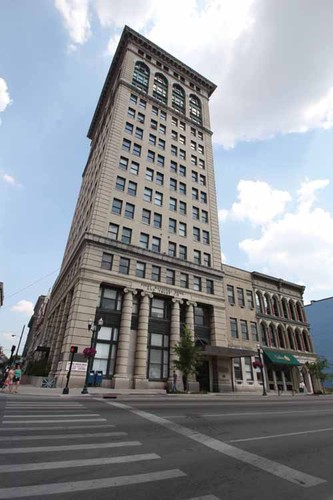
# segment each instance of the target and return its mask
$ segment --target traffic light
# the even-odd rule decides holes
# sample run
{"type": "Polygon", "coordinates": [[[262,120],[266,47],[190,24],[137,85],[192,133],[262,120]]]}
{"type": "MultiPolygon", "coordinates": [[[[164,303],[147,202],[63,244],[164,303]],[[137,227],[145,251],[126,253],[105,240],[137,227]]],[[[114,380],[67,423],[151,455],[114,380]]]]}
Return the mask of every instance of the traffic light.
{"type": "Polygon", "coordinates": [[[15,351],[16,347],[15,345],[12,345],[11,350],[11,355],[13,355],[15,351]]]}
{"type": "Polygon", "coordinates": [[[70,347],[70,351],[73,355],[74,354],[78,352],[78,346],[72,346],[70,347]]]}

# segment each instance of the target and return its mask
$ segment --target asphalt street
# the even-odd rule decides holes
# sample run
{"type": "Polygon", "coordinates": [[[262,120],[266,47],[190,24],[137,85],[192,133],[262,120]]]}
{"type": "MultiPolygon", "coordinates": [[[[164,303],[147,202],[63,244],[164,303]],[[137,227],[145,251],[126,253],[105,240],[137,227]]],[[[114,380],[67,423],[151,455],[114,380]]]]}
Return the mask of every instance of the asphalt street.
{"type": "Polygon", "coordinates": [[[182,500],[225,500],[254,499],[333,500],[332,458],[333,454],[333,397],[318,397],[242,398],[140,397],[121,397],[117,399],[52,397],[38,397],[1,394],[0,399],[1,424],[0,429],[0,499],[20,498],[43,499],[90,499],[94,494],[98,499],[145,500],[165,499],[182,500]]]}

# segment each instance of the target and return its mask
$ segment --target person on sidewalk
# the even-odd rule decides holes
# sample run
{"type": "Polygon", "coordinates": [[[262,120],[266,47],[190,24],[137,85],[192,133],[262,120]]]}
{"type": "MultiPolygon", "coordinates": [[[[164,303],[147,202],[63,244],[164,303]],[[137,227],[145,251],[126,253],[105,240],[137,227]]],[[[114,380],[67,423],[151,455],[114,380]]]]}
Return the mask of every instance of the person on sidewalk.
{"type": "Polygon", "coordinates": [[[18,390],[20,383],[22,372],[20,365],[18,364],[15,369],[14,371],[14,375],[13,382],[15,386],[15,393],[18,393],[18,390]]]}
{"type": "Polygon", "coordinates": [[[5,378],[4,384],[2,388],[2,392],[3,390],[4,392],[7,387],[9,391],[11,394],[13,391],[13,387],[14,371],[13,367],[10,367],[7,373],[6,380],[5,378]]]}
{"type": "Polygon", "coordinates": [[[172,391],[173,393],[177,392],[177,374],[175,370],[173,371],[172,386],[172,391]]]}

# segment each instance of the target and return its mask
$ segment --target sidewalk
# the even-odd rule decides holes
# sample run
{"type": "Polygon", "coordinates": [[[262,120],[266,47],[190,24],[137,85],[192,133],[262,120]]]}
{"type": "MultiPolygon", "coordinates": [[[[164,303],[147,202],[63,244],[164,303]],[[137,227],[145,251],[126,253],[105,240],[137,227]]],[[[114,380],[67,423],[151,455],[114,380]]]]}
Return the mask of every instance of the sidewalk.
{"type": "Polygon", "coordinates": [[[331,395],[327,395],[315,396],[311,394],[297,394],[293,395],[288,393],[284,393],[280,395],[270,393],[263,397],[262,394],[241,392],[233,393],[215,393],[199,394],[191,393],[187,394],[181,393],[175,394],[171,393],[167,394],[165,390],[151,389],[136,390],[132,389],[122,389],[120,390],[107,388],[93,387],[88,387],[88,394],[81,394],[82,388],[69,388],[69,395],[63,395],[63,388],[42,388],[27,384],[20,386],[18,394],[10,394],[7,392],[1,394],[14,398],[18,396],[32,396],[36,397],[75,398],[79,397],[86,398],[134,398],[145,399],[149,398],[167,400],[223,400],[228,401],[239,400],[252,401],[256,400],[260,401],[267,400],[293,400],[308,399],[309,397],[318,398],[331,398],[331,395]]]}

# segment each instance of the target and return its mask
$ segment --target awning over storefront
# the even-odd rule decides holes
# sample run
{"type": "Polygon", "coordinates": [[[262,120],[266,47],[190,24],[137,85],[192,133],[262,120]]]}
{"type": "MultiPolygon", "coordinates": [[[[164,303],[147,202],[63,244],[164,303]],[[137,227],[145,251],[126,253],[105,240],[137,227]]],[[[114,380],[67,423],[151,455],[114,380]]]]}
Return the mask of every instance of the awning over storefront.
{"type": "Polygon", "coordinates": [[[243,357],[249,357],[257,355],[257,351],[248,349],[235,348],[221,347],[216,346],[206,345],[204,350],[204,354],[215,356],[232,358],[243,357]]]}
{"type": "Polygon", "coordinates": [[[301,364],[293,355],[285,352],[279,352],[267,350],[263,350],[263,351],[269,362],[276,364],[279,364],[291,366],[300,366],[301,364]]]}

